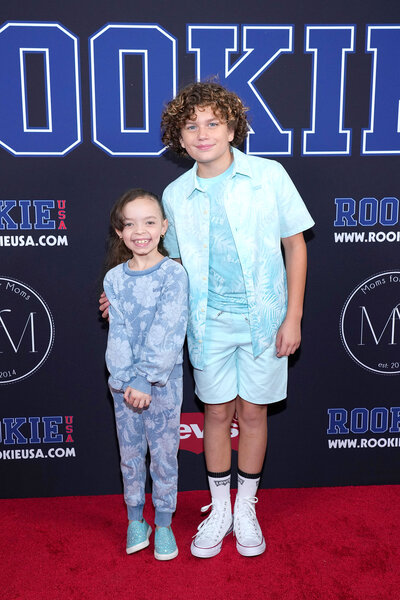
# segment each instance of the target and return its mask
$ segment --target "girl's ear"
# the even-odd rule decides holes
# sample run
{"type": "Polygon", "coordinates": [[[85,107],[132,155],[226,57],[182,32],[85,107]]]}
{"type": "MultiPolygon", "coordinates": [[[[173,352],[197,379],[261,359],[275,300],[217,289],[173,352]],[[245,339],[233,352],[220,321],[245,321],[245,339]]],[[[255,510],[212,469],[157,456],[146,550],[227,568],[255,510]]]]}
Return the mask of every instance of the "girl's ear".
{"type": "Polygon", "coordinates": [[[117,229],[115,229],[115,231],[117,235],[121,240],[122,238],[122,231],[121,231],[117,229]]]}
{"type": "Polygon", "coordinates": [[[166,232],[168,228],[168,219],[164,219],[163,222],[161,230],[161,235],[163,236],[166,232]]]}

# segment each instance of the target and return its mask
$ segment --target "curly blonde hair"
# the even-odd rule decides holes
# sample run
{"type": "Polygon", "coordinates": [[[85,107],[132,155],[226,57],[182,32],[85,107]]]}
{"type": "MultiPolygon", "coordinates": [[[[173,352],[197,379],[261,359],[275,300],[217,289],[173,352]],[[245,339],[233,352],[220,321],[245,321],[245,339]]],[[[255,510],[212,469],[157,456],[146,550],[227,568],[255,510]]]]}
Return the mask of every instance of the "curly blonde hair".
{"type": "Polygon", "coordinates": [[[215,115],[227,123],[229,128],[234,131],[233,146],[239,146],[244,140],[249,130],[249,126],[246,114],[248,108],[244,106],[238,95],[226,89],[217,82],[195,82],[182,89],[173,100],[168,103],[162,115],[161,126],[163,133],[162,140],[165,145],[179,155],[188,155],[180,142],[182,128],[188,120],[193,118],[196,108],[211,107],[215,115]]]}

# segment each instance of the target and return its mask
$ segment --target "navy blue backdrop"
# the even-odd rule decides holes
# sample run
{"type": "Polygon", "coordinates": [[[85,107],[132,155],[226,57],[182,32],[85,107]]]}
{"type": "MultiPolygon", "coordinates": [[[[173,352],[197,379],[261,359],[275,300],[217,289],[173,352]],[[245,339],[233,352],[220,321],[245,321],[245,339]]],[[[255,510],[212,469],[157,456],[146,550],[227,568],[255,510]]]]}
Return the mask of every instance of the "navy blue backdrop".
{"type": "MultiPolygon", "coordinates": [[[[270,2],[238,1],[191,4],[182,1],[139,3],[72,0],[59,6],[47,0],[17,3],[4,0],[1,7],[0,44],[0,155],[1,173],[0,212],[0,459],[1,497],[13,497],[116,493],[121,491],[118,452],[104,360],[107,329],[97,312],[110,206],[123,191],[138,186],[158,192],[191,165],[163,150],[158,124],[162,107],[182,84],[217,74],[221,82],[238,92],[249,106],[252,128],[245,151],[281,161],[293,179],[317,224],[308,234],[309,270],[301,349],[290,363],[288,399],[271,409],[269,449],[261,487],[399,483],[400,421],[399,383],[400,363],[399,157],[400,151],[400,32],[398,3],[348,0],[325,4],[315,0],[270,2]]],[[[190,367],[186,360],[179,489],[200,489],[206,486],[202,441],[202,412],[194,393],[190,367]]],[[[233,447],[237,444],[237,427],[232,425],[233,447]]]]}

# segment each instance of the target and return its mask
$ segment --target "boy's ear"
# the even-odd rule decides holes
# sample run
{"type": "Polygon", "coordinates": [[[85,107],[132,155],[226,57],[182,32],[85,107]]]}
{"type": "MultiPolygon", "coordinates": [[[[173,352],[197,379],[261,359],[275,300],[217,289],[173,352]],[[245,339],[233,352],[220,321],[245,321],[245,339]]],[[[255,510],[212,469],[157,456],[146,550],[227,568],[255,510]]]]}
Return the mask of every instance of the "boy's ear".
{"type": "Polygon", "coordinates": [[[235,129],[231,127],[228,127],[228,141],[231,142],[233,141],[235,134],[235,129]]]}
{"type": "Polygon", "coordinates": [[[182,137],[180,137],[179,140],[182,147],[183,148],[185,149],[185,145],[183,141],[182,137]]]}

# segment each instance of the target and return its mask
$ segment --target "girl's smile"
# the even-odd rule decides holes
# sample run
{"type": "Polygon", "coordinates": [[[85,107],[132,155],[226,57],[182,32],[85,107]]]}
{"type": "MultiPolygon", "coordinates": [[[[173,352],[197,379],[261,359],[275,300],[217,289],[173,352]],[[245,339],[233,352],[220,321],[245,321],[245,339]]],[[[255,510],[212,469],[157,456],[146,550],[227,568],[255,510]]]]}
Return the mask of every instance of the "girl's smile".
{"type": "Polygon", "coordinates": [[[163,257],[158,250],[161,235],[164,235],[168,226],[167,220],[163,218],[162,214],[157,202],[150,197],[143,196],[129,202],[125,206],[123,210],[123,226],[122,230],[116,230],[117,234],[123,241],[125,245],[132,253],[133,259],[129,265],[136,270],[143,270],[149,268],[159,262],[163,257]]]}

